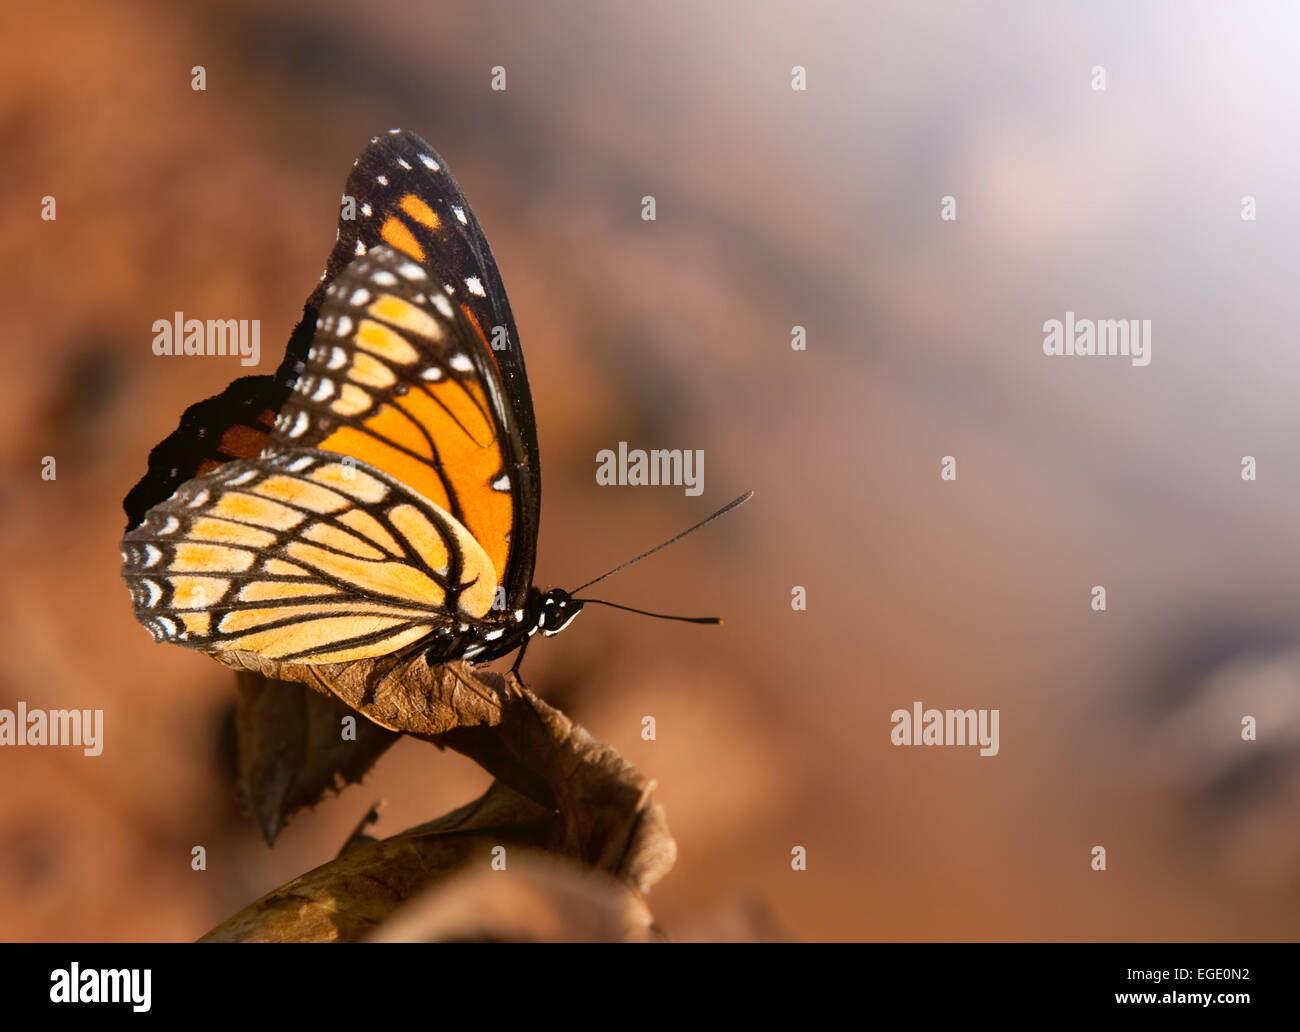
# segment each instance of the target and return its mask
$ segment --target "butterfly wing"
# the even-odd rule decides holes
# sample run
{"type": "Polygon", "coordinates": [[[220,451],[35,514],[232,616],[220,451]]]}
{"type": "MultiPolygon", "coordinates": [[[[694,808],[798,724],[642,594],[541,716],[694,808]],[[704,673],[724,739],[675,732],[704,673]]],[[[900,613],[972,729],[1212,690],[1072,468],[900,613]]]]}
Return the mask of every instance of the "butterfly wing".
{"type": "Polygon", "coordinates": [[[383,471],[435,505],[468,530],[488,556],[503,593],[496,608],[503,614],[523,607],[532,578],[532,538],[518,533],[517,512],[536,510],[534,470],[511,431],[507,392],[488,343],[423,266],[383,244],[351,262],[326,289],[313,344],[267,445],[270,452],[309,448],[347,457],[366,468],[383,471]]]}
{"type": "Polygon", "coordinates": [[[146,474],[129,492],[123,502],[129,531],[142,523],[148,510],[171,495],[182,483],[232,460],[257,456],[265,445],[280,407],[289,394],[290,385],[278,383],[274,376],[250,376],[235,380],[221,394],[192,405],[182,416],[179,427],[151,451],[146,474]]]}
{"type": "Polygon", "coordinates": [[[308,449],[227,462],[209,474],[188,481],[168,500],[155,506],[123,542],[123,574],[131,590],[136,616],[157,638],[208,651],[243,650],[276,660],[309,664],[348,662],[390,654],[441,632],[450,637],[453,625],[485,617],[490,611],[497,580],[490,559],[468,531],[445,512],[384,473],[350,465],[335,455],[308,449]]]}
{"type": "Polygon", "coordinates": [[[384,243],[424,267],[471,326],[480,345],[476,350],[493,369],[492,379],[502,387],[493,400],[499,425],[507,438],[506,451],[518,457],[517,479],[511,495],[514,503],[511,566],[531,578],[539,520],[540,476],[535,420],[523,356],[506,292],[485,234],[445,161],[419,136],[401,129],[374,137],[355,162],[346,185],[335,248],[309,305],[321,306],[328,286],[353,259],[384,243]]]}

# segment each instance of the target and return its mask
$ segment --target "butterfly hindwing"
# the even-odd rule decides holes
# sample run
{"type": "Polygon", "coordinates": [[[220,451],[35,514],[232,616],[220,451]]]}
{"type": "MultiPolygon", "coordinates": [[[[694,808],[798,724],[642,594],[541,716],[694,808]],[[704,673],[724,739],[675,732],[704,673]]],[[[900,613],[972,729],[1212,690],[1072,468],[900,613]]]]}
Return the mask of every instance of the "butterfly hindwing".
{"type": "Polygon", "coordinates": [[[184,482],[234,459],[256,457],[266,444],[281,402],[288,394],[287,389],[279,390],[272,376],[250,376],[235,380],[219,395],[194,404],[183,414],[179,427],[151,451],[147,473],[124,498],[128,531],[139,525],[150,508],[167,497],[184,482]]]}
{"type": "Polygon", "coordinates": [[[301,449],[251,460],[237,460],[183,485],[173,497],[151,509],[144,522],[123,540],[124,571],[138,619],[160,639],[207,650],[241,650],[280,660],[312,664],[349,661],[383,655],[490,614],[496,583],[490,560],[472,536],[456,520],[383,473],[352,466],[325,452],[301,449]]]}
{"type": "Polygon", "coordinates": [[[222,393],[191,405],[182,416],[178,428],[151,451],[146,472],[123,500],[129,531],[140,524],[148,510],[172,494],[178,486],[195,476],[202,475],[233,459],[256,457],[265,446],[276,417],[291,390],[316,326],[316,310],[309,305],[291,337],[283,360],[274,375],[244,376],[230,383],[222,393]]]}

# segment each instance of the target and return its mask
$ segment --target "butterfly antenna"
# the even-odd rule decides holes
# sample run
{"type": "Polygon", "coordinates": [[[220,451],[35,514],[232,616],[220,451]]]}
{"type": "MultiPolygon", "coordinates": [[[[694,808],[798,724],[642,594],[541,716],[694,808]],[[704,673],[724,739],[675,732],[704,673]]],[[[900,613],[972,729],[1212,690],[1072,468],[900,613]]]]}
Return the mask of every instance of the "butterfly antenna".
{"type": "MultiPolygon", "coordinates": [[[[752,490],[728,503],[704,519],[660,544],[612,569],[598,577],[574,589],[569,593],[574,594],[650,556],[676,542],[749,500],[754,495],[752,490]]],[[[687,619],[693,622],[717,622],[712,618],[683,618],[667,617],[674,619],[687,619]]],[[[646,615],[656,616],[660,615],[651,613],[646,615]]],[[[609,605],[614,603],[599,603],[609,605]]],[[[600,600],[586,600],[596,602],[600,600]]],[[[620,606],[617,608],[630,608],[620,606]]]]}
{"type": "Polygon", "coordinates": [[[721,617],[690,617],[658,613],[602,600],[586,598],[588,599],[574,599],[584,604],[598,604],[654,618],[699,624],[718,625],[722,623],[721,617]]]}

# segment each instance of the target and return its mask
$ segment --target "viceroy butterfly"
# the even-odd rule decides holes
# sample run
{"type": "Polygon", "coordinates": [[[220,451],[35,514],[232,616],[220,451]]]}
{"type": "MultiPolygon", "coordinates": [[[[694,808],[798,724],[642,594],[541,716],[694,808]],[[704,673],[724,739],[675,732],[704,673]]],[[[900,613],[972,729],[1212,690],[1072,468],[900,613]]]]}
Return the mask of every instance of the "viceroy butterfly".
{"type": "MultiPolygon", "coordinates": [[[[532,584],[540,502],[540,465],[532,404],[516,330],[495,261],[476,217],[442,159],[418,135],[394,129],[370,141],[349,175],[335,246],[276,375],[238,378],[222,394],[188,408],[176,430],[152,451],[146,476],[127,494],[123,568],[137,618],[156,638],[210,652],[245,651],[285,663],[324,664],[424,653],[430,665],[459,659],[492,660],[522,647],[536,631],[558,634],[587,603],[558,588],[543,593],[532,584]]],[[[748,498],[747,494],[695,526],[702,525],[748,498]]],[[[713,618],[671,618],[714,624],[713,618]]]]}

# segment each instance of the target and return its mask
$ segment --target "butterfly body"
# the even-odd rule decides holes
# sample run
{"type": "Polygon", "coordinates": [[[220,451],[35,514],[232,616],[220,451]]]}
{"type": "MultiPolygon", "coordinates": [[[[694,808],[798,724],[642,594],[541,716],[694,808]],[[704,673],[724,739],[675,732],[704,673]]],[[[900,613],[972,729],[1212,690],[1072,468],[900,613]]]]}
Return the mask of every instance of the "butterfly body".
{"type": "Polygon", "coordinates": [[[276,375],[242,378],[221,395],[188,409],[178,430],[151,453],[149,472],[127,497],[128,530],[123,540],[123,570],[138,618],[157,638],[214,653],[242,650],[283,662],[313,664],[345,662],[423,651],[431,662],[493,659],[521,647],[536,630],[556,634],[582,607],[563,591],[540,592],[532,583],[541,494],[536,432],[523,360],[505,292],[482,230],[444,162],[418,136],[397,130],[371,141],[349,175],[337,242],[276,375]]]}

